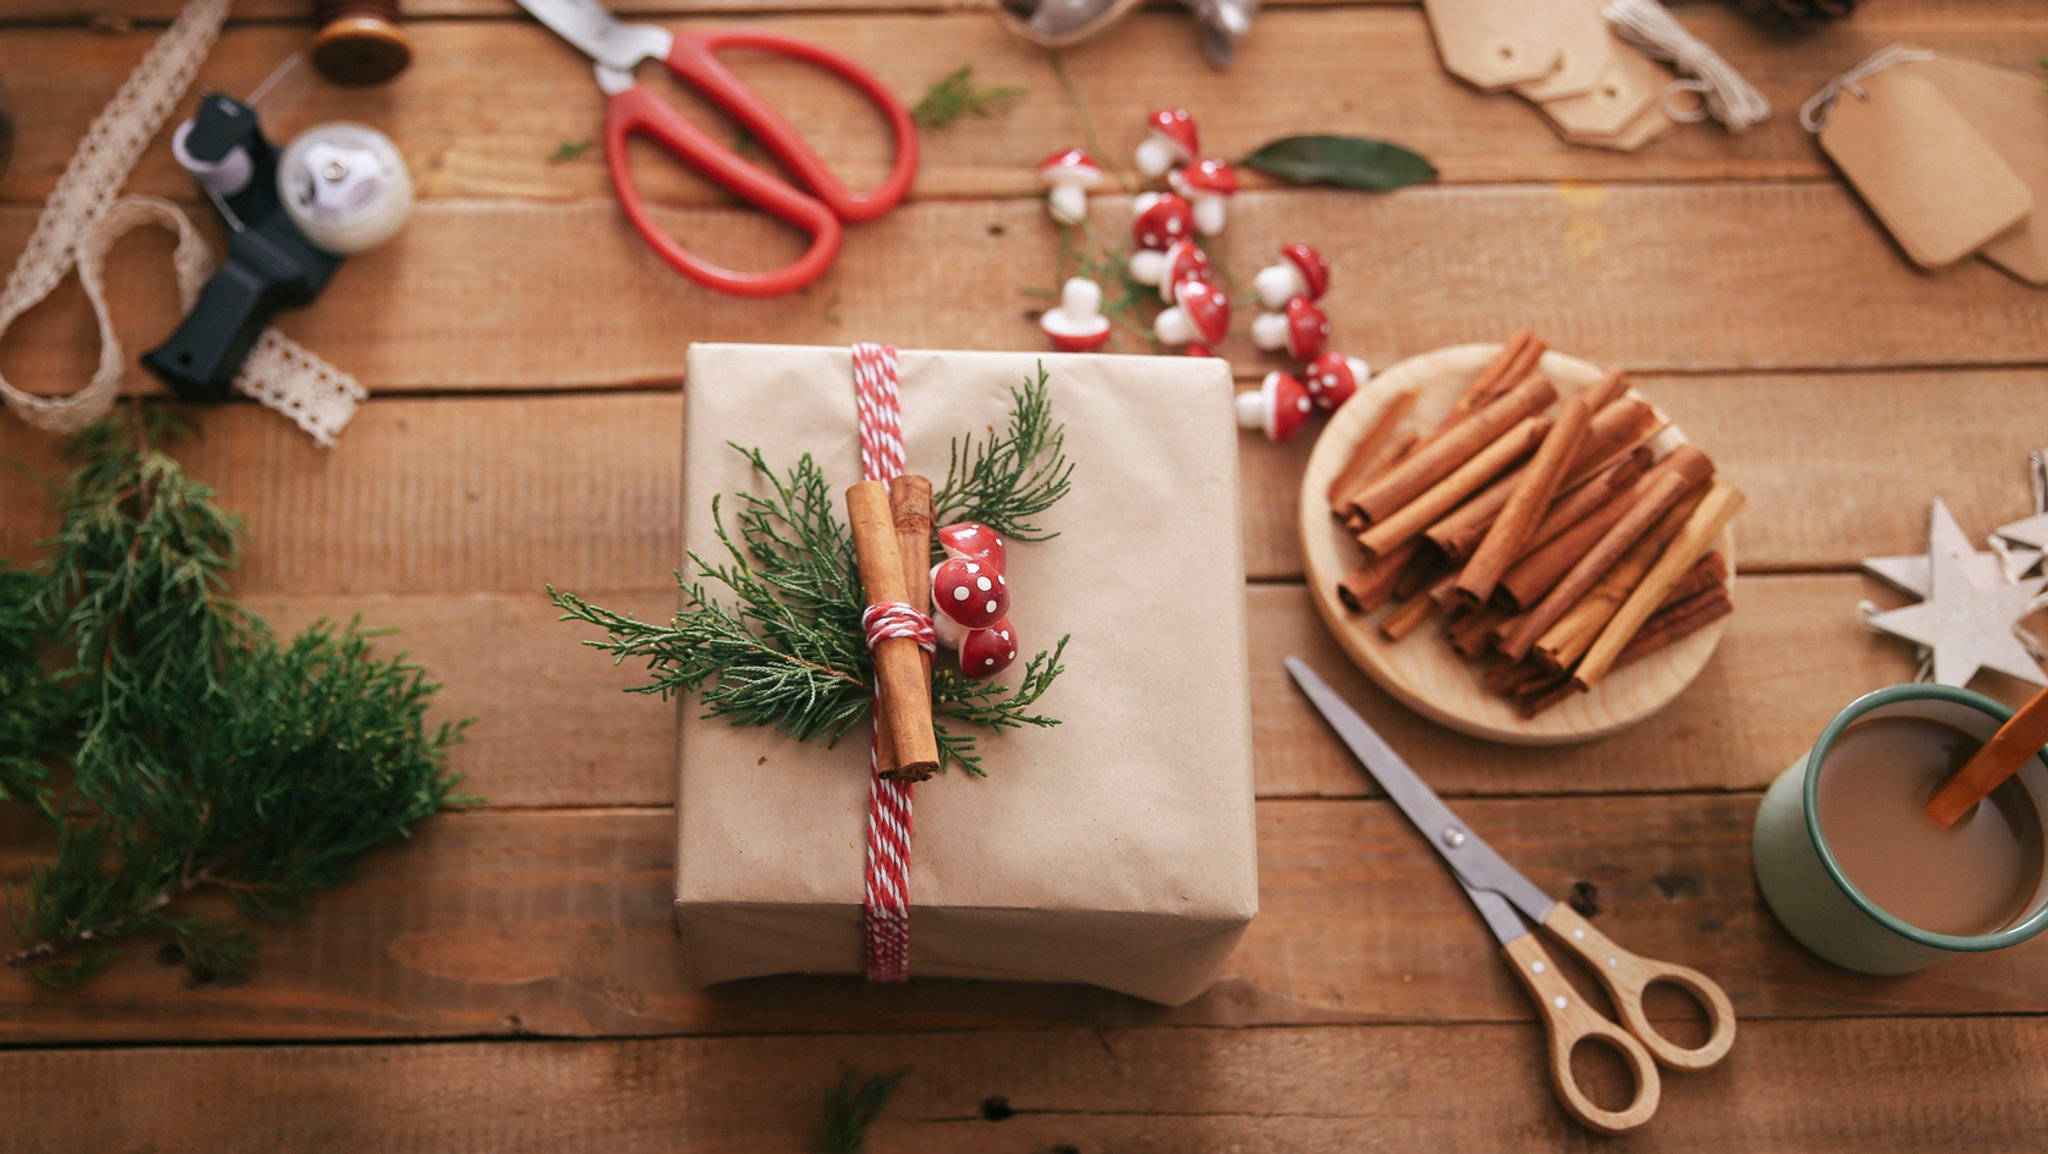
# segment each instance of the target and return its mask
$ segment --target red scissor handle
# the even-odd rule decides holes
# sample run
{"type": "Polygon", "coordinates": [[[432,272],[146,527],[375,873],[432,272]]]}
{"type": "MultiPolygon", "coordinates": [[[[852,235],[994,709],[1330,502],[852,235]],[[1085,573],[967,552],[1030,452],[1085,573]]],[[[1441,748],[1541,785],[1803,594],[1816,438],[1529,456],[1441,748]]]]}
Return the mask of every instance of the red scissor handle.
{"type": "Polygon", "coordinates": [[[918,162],[917,134],[906,106],[880,79],[845,56],[810,41],[768,31],[733,29],[677,34],[665,65],[680,79],[703,94],[756,137],[772,157],[785,166],[844,222],[858,223],[873,220],[898,205],[909,190],[918,162]],[[895,161],[886,179],[872,192],[851,192],[786,121],[730,70],[718,56],[724,50],[760,51],[782,55],[836,74],[875,105],[889,123],[895,146],[895,161]]]}

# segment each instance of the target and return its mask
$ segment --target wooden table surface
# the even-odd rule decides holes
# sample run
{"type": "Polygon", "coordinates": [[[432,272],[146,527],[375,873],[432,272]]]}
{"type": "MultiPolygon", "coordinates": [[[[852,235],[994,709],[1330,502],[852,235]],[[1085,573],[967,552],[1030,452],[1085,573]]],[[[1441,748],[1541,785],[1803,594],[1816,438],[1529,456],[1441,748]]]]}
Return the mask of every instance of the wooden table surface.
{"type": "MultiPolygon", "coordinates": [[[[1453,883],[1282,680],[1283,653],[1341,668],[1305,597],[1290,510],[1306,447],[1242,439],[1264,909],[1213,991],[1176,1011],[1082,988],[784,978],[697,991],[681,982],[669,912],[674,720],[557,624],[539,589],[549,581],[652,614],[674,605],[683,350],[692,339],[1037,348],[1021,287],[1050,285],[1055,241],[1027,166],[1082,131],[1050,61],[953,0],[633,0],[676,26],[749,19],[838,45],[912,97],[957,66],[1030,91],[1007,116],[929,134],[915,204],[850,234],[834,274],[804,295],[767,303],[716,298],[678,279],[641,247],[609,198],[598,150],[551,164],[558,147],[594,136],[600,103],[583,60],[503,0],[411,0],[416,66],[387,88],[313,91],[274,133],[341,116],[385,127],[409,156],[421,204],[397,243],[349,262],[317,307],[282,326],[360,377],[376,394],[332,453],[249,403],[208,411],[182,457],[245,515],[254,541],[238,589],[280,625],[355,613],[391,626],[445,685],[446,710],[480,718],[457,760],[488,805],[437,819],[269,939],[245,982],[193,990],[142,947],[74,994],[0,974],[0,1149],[34,1151],[797,1151],[840,1068],[916,1068],[874,1135],[877,1152],[1466,1150],[1597,1146],[1552,1101],[1531,1008],[1453,883]]],[[[1697,126],[1630,157],[1563,146],[1519,100],[1467,91],[1441,73],[1418,5],[1276,3],[1230,74],[1205,69],[1178,10],[1144,14],[1063,62],[1108,151],[1125,157],[1148,108],[1185,102],[1225,156],[1294,130],[1394,137],[1438,163],[1442,184],[1383,197],[1254,185],[1235,200],[1224,248],[1242,274],[1285,239],[1319,244],[1336,269],[1328,304],[1343,347],[1376,363],[1529,325],[1558,348],[1631,371],[1752,496],[1740,523],[1739,611],[1713,664],[1678,704],[1635,730],[1579,749],[1508,750],[1447,734],[1347,674],[1342,686],[1486,836],[1554,893],[1584,885],[1607,932],[1647,954],[1693,963],[1727,985],[1743,1022],[1733,1059],[1709,1075],[1668,1079],[1661,1115],[1622,1147],[1649,1150],[2037,1150],[2048,1127],[2048,941],[1887,981],[1837,971],[1804,954],[1770,919],[1751,879],[1748,837],[1760,790],[1854,694],[1913,675],[1908,649],[1857,626],[1858,598],[1896,599],[1854,572],[1861,556],[1921,551],[1928,498],[1942,495],[1973,535],[2029,511],[2025,454],[2048,443],[2048,299],[1975,260],[1937,276],[1913,272],[1796,124],[1795,109],[1830,75],[1894,39],[2024,68],[2048,45],[2048,5],[2036,0],[1889,1],[1811,38],[1773,38],[1718,4],[1683,14],[1769,93],[1779,115],[1744,138],[1697,126]]],[[[21,124],[0,195],[0,252],[16,254],[75,141],[177,4],[12,0],[0,31],[0,71],[21,124]]],[[[854,100],[782,67],[745,69],[856,182],[879,172],[882,134],[854,100]]],[[[734,259],[792,243],[703,184],[648,160],[641,173],[676,233],[734,259]]],[[[205,67],[203,82],[242,94],[308,37],[302,0],[246,0],[205,67]]],[[[3,356],[16,380],[82,380],[95,353],[76,292],[18,327],[3,356]]],[[[130,348],[148,347],[174,322],[164,242],[129,241],[112,278],[130,348]]],[[[50,522],[37,491],[0,470],[0,554],[22,557],[50,522]]],[[[160,145],[128,186],[202,208],[160,145]]],[[[0,417],[0,455],[54,468],[53,443],[0,417]]],[[[5,837],[0,875],[21,878],[34,848],[5,837]]],[[[1103,197],[1098,221],[1120,232],[1126,204],[1103,197]]]]}

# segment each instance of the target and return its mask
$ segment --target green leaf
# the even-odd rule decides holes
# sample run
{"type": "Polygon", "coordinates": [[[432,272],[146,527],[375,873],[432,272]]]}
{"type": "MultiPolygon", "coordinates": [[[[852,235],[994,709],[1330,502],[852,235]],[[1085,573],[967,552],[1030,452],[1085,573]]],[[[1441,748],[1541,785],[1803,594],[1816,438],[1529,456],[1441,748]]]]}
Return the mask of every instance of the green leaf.
{"type": "Polygon", "coordinates": [[[548,164],[558,165],[574,161],[580,157],[594,145],[595,141],[591,137],[575,141],[561,141],[547,159],[548,164]]]}
{"type": "Polygon", "coordinates": [[[911,1070],[907,1067],[892,1075],[875,1075],[864,1079],[852,1068],[845,1069],[838,1084],[827,1091],[824,1103],[822,1132],[812,1146],[816,1154],[863,1154],[867,1134],[896,1090],[911,1070]]]}
{"type": "Polygon", "coordinates": [[[1240,161],[1243,165],[1300,185],[1323,183],[1349,189],[1385,191],[1436,180],[1438,173],[1424,157],[1403,147],[1383,141],[1336,135],[1301,135],[1271,141],[1240,161]]]}

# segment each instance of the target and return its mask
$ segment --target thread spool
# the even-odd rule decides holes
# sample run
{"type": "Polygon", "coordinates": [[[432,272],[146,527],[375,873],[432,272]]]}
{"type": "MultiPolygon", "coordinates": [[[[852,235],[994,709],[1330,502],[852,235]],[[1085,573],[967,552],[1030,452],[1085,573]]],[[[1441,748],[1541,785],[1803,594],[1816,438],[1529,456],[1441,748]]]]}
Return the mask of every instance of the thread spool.
{"type": "Polygon", "coordinates": [[[308,241],[327,252],[346,256],[372,248],[395,236],[408,217],[413,203],[413,190],[404,161],[395,144],[381,132],[352,122],[331,122],[314,127],[293,140],[280,159],[277,172],[278,192],[286,212],[308,241]]]}
{"type": "Polygon", "coordinates": [[[400,74],[409,64],[413,52],[403,28],[399,0],[311,0],[316,28],[311,55],[316,68],[332,82],[347,86],[366,86],[380,84],[400,74]]]}

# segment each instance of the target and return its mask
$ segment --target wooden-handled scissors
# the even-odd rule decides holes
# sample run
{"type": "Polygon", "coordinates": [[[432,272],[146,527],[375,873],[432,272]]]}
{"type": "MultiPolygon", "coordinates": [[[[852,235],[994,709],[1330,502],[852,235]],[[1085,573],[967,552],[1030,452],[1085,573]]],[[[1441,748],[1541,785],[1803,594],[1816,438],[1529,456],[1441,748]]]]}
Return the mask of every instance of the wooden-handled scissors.
{"type": "Polygon", "coordinates": [[[877,77],[845,57],[806,40],[766,31],[740,30],[676,33],[654,25],[622,23],[595,0],[518,0],[530,14],[594,60],[597,83],[606,96],[604,140],[611,181],[631,224],[668,264],[702,285],[737,296],[762,297],[795,292],[820,278],[839,251],[842,222],[872,221],[897,205],[908,192],[918,162],[917,133],[906,106],[877,77]],[[746,201],[809,235],[807,252],[785,268],[759,273],[732,271],[687,251],[653,221],[632,178],[627,155],[627,138],[645,134],[684,162],[746,201]],[[894,136],[897,156],[882,185],[869,192],[850,192],[785,119],[733,74],[718,57],[724,50],[751,50],[783,55],[837,74],[880,109],[894,136]],[[634,69],[654,59],[736,121],[810,191],[801,191],[748,162],[636,81],[634,69]]]}
{"type": "Polygon", "coordinates": [[[1439,854],[1502,944],[1504,957],[1539,1008],[1548,1028],[1550,1078],[1563,1105],[1580,1122],[1601,1133],[1620,1134],[1644,1125],[1655,1112],[1661,1095],[1657,1063],[1679,1071],[1701,1071],[1720,1062],[1732,1047],[1737,1021],[1725,990],[1696,970],[1635,955],[1614,943],[1566,905],[1551,899],[1464,825],[1403,759],[1303,661],[1290,656],[1285,663],[1297,684],[1388,795],[1439,854]],[[1593,1102],[1578,1086],[1570,1061],[1575,1047],[1589,1041],[1609,1045],[1623,1056],[1632,1071],[1635,1095],[1625,1108],[1610,1111],[1593,1102]],[[1644,1010],[1645,989],[1659,981],[1676,986],[1701,1005],[1711,1028],[1707,1040],[1695,1048],[1682,1047],[1659,1032],[1644,1010]],[[1621,1018],[1619,1026],[1586,1004],[1541,944],[1524,917],[1545,928],[1601,981],[1621,1018]]]}

